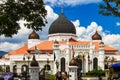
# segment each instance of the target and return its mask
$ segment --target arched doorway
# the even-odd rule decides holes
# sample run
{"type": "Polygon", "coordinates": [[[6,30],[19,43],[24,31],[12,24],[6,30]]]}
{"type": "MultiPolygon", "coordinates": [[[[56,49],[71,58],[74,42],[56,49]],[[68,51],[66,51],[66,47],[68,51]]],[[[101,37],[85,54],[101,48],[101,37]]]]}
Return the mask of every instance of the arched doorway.
{"type": "Polygon", "coordinates": [[[13,73],[17,73],[17,65],[14,65],[13,68],[13,73]]]}
{"type": "Polygon", "coordinates": [[[45,70],[51,70],[51,68],[49,64],[46,64],[44,67],[45,70]]]}
{"type": "Polygon", "coordinates": [[[21,72],[27,72],[28,70],[28,66],[26,65],[22,65],[21,72]]]}
{"type": "Polygon", "coordinates": [[[64,72],[65,72],[65,58],[61,58],[61,71],[64,72]]]}
{"type": "Polygon", "coordinates": [[[10,72],[10,66],[6,66],[6,72],[10,72]]]}
{"type": "Polygon", "coordinates": [[[98,67],[98,60],[99,59],[95,58],[93,60],[93,69],[97,69],[98,67]]]}

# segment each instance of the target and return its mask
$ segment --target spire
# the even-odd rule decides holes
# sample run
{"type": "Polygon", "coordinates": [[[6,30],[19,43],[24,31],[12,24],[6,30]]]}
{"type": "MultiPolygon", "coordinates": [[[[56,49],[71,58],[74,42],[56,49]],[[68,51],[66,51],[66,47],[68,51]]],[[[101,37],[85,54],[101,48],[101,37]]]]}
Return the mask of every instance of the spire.
{"type": "Polygon", "coordinates": [[[64,14],[64,6],[61,6],[61,14],[64,14]]]}
{"type": "Polygon", "coordinates": [[[30,65],[32,66],[30,67],[39,67],[39,65],[37,61],[36,60],[35,55],[33,55],[33,60],[32,60],[30,65]]]}

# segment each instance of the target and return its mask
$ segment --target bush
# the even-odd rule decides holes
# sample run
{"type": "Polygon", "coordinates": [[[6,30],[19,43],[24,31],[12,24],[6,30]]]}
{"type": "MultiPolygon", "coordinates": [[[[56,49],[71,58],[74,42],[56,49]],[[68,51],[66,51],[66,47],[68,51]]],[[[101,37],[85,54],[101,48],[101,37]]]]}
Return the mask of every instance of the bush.
{"type": "Polygon", "coordinates": [[[85,77],[98,77],[100,75],[101,76],[105,76],[105,71],[104,71],[100,69],[101,70],[96,69],[92,69],[94,70],[88,72],[88,73],[82,75],[85,77]]]}
{"type": "Polygon", "coordinates": [[[46,80],[55,80],[55,75],[48,74],[48,76],[46,80]]]}

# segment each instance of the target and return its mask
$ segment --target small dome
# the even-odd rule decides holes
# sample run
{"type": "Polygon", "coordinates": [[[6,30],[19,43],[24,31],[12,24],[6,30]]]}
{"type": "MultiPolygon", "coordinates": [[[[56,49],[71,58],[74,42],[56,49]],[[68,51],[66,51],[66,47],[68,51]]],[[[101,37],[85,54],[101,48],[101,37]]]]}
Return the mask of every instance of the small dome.
{"type": "Polygon", "coordinates": [[[77,66],[77,63],[73,57],[69,64],[71,66],[77,66]]]}
{"type": "Polygon", "coordinates": [[[60,43],[56,40],[55,39],[54,44],[58,44],[60,43]]]}
{"type": "Polygon", "coordinates": [[[102,40],[101,34],[100,36],[96,30],[96,33],[92,36],[92,40],[102,40]]]}
{"type": "Polygon", "coordinates": [[[35,58],[35,55],[33,55],[33,60],[32,60],[30,65],[32,66],[30,67],[38,67],[39,65],[35,58]]]}
{"type": "Polygon", "coordinates": [[[104,42],[101,41],[99,44],[102,45],[100,44],[104,45],[104,42]]]}
{"type": "Polygon", "coordinates": [[[40,39],[38,34],[33,30],[33,32],[29,35],[28,39],[40,39]]]}
{"type": "Polygon", "coordinates": [[[61,13],[61,14],[51,25],[49,29],[49,33],[48,31],[49,34],[62,33],[69,33],[76,34],[76,30],[75,27],[72,22],[71,22],[65,17],[63,13],[61,13]]]}

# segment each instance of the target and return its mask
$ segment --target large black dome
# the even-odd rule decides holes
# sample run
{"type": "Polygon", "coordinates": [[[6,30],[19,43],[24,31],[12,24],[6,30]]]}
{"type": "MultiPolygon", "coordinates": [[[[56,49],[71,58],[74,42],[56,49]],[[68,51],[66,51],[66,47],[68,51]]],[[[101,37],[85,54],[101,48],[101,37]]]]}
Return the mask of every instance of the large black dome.
{"type": "Polygon", "coordinates": [[[75,27],[72,22],[71,22],[65,17],[63,13],[61,13],[61,14],[51,25],[49,29],[49,34],[60,33],[71,33],[76,34],[76,30],[75,27]]]}

